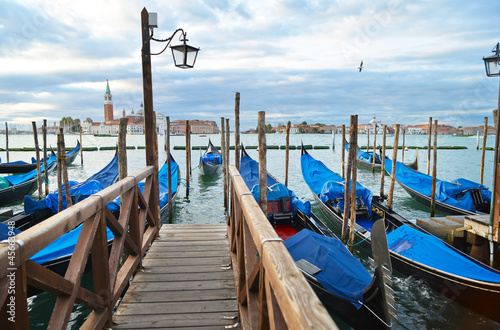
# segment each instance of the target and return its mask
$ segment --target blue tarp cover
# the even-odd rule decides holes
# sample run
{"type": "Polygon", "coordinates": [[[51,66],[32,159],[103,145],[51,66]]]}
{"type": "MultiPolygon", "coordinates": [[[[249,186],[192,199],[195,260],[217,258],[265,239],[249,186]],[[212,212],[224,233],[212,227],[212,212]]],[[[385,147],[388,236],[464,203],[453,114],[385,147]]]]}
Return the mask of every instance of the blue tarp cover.
{"type": "Polygon", "coordinates": [[[363,290],[372,282],[372,277],[365,268],[346,248],[338,238],[322,236],[307,229],[304,229],[295,235],[285,240],[285,245],[295,262],[303,258],[323,270],[314,276],[323,287],[333,294],[350,302],[358,309],[362,306],[363,298],[363,290]]]}
{"type": "MultiPolygon", "coordinates": [[[[298,199],[292,190],[289,190],[285,185],[278,182],[271,176],[267,173],[267,185],[273,191],[267,190],[268,197],[268,201],[274,200],[284,196],[292,196],[292,207],[293,211],[300,209],[304,214],[311,215],[311,207],[309,201],[303,202],[298,199]]],[[[240,161],[240,173],[242,178],[253,195],[256,201],[258,202],[260,197],[259,188],[259,164],[249,156],[243,156],[240,161]]]]}
{"type": "MultiPolygon", "coordinates": [[[[315,159],[308,154],[301,155],[301,167],[303,176],[305,181],[313,192],[325,203],[329,199],[333,201],[336,198],[343,198],[345,192],[344,179],[326,167],[322,162],[315,159]]],[[[373,197],[372,192],[357,182],[356,187],[356,196],[362,198],[364,205],[368,207],[371,217],[371,204],[373,197]]],[[[343,210],[343,200],[339,202],[339,207],[343,210]]]]}
{"type": "MultiPolygon", "coordinates": [[[[462,192],[472,188],[480,188],[481,194],[485,202],[491,202],[491,191],[487,190],[485,186],[466,179],[461,178],[450,182],[436,179],[436,200],[443,203],[468,211],[475,212],[474,204],[469,190],[464,194],[459,194],[462,192]]],[[[409,168],[405,165],[398,161],[396,164],[396,179],[402,184],[430,198],[432,189],[432,177],[423,173],[414,170],[409,168]]],[[[385,169],[390,175],[392,170],[392,160],[386,158],[385,165],[385,169]]]]}
{"type": "MultiPolygon", "coordinates": [[[[74,181],[69,181],[70,193],[72,199],[72,203],[75,204],[91,195],[96,193],[108,187],[114,183],[118,176],[118,157],[114,156],[112,160],[103,168],[83,182],[79,183],[74,181]]],[[[30,196],[25,196],[24,210],[27,215],[37,210],[47,207],[54,213],[58,213],[58,191],[54,192],[49,194],[46,198],[39,201],[35,201],[30,196]]],[[[65,189],[62,190],[63,198],[63,210],[67,207],[65,195],[65,189]]]]}
{"type": "MultiPolygon", "coordinates": [[[[10,182],[11,187],[12,186],[25,182],[36,177],[37,175],[37,169],[36,169],[24,174],[6,176],[3,178],[10,182]]],[[[48,159],[48,164],[46,165],[50,168],[57,160],[57,156],[52,156],[48,159]]],[[[39,167],[41,168],[41,172],[43,173],[45,172],[43,164],[39,167]]]]}
{"type": "Polygon", "coordinates": [[[478,264],[450,248],[442,241],[436,237],[419,231],[406,225],[402,225],[392,232],[387,235],[388,246],[390,250],[395,252],[405,257],[423,264],[440,270],[449,273],[466,278],[495,283],[500,283],[500,274],[494,272],[478,264]]]}
{"type": "Polygon", "coordinates": [[[204,162],[207,163],[218,164],[222,164],[222,160],[221,155],[217,154],[205,154],[203,157],[204,162]]]}
{"type": "MultiPolygon", "coordinates": [[[[357,148],[357,158],[366,162],[373,163],[373,152],[368,152],[360,150],[362,149],[357,148]]],[[[376,164],[381,164],[381,160],[379,155],[375,153],[375,160],[376,164]]],[[[349,143],[347,141],[345,144],[345,148],[348,152],[349,147],[349,143]]]]}

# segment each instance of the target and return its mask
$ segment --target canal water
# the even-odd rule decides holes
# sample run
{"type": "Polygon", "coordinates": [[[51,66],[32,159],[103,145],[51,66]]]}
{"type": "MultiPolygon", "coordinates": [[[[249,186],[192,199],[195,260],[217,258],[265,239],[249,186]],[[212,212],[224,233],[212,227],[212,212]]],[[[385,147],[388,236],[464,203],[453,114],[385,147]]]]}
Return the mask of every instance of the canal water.
{"type": "MultiPolygon", "coordinates": [[[[419,281],[405,276],[395,271],[393,275],[396,304],[399,322],[394,329],[499,329],[500,325],[457,304],[429,288],[419,281]]],[[[186,188],[184,181],[179,187],[179,193],[176,200],[174,218],[174,223],[223,223],[225,219],[225,211],[223,205],[223,189],[221,176],[211,177],[202,177],[197,167],[200,154],[198,150],[192,150],[189,198],[186,198],[186,188]]],[[[445,180],[453,180],[460,177],[479,182],[481,150],[476,150],[476,137],[438,136],[438,146],[463,146],[468,148],[454,150],[438,149],[437,172],[439,178],[445,180]]],[[[329,146],[329,150],[309,150],[310,154],[337,173],[341,173],[341,134],[335,137],[335,149],[332,149],[333,135],[321,134],[291,134],[290,145],[298,146],[302,143],[315,146],[329,146]]],[[[106,165],[114,155],[114,151],[105,150],[83,152],[83,167],[79,156],[68,168],[70,180],[82,181],[106,165]]],[[[311,201],[315,213],[322,217],[321,211],[315,206],[312,194],[302,178],[300,166],[300,150],[290,150],[289,186],[299,198],[311,201]]],[[[55,300],[50,294],[44,293],[29,299],[30,323],[32,329],[45,329],[55,300]]],[[[401,187],[396,184],[394,198],[394,209],[410,220],[429,217],[428,210],[413,200],[401,187]]],[[[284,183],[285,159],[285,151],[269,149],[267,155],[267,167],[269,172],[284,183]]],[[[380,190],[380,173],[373,173],[369,170],[358,169],[358,181],[377,195],[380,190]]],[[[145,149],[134,149],[127,152],[129,175],[145,167],[145,149]]],[[[99,147],[116,146],[117,137],[98,137],[83,135],[83,147],[99,147]]],[[[30,147],[34,145],[32,135],[10,135],[9,140],[9,147],[13,148],[30,147]]],[[[70,328],[78,329],[89,312],[81,306],[76,306],[71,315],[70,328]]],[[[484,174],[484,184],[491,189],[494,151],[486,151],[486,162],[484,174]]],[[[220,135],[208,135],[204,137],[193,135],[190,142],[194,146],[206,146],[210,137],[215,145],[220,145],[220,135]]],[[[406,146],[423,147],[427,145],[427,136],[407,135],[405,141],[406,146]]],[[[185,178],[186,154],[184,150],[172,150],[172,154],[181,169],[181,177],[185,178]]],[[[285,145],[285,134],[267,134],[267,145],[285,145]]],[[[127,145],[136,147],[145,145],[144,135],[127,135],[127,145]]],[[[243,134],[240,139],[245,146],[258,146],[258,139],[256,134],[243,134]]],[[[10,161],[21,160],[29,161],[34,152],[10,152],[10,161]]],[[[419,150],[419,170],[426,172],[427,150],[419,150]]],[[[372,273],[367,254],[361,250],[355,250],[355,254],[372,273]]],[[[161,165],[165,161],[164,136],[159,136],[159,160],[161,165]]],[[[171,136],[171,146],[185,146],[185,136],[171,136]]],[[[79,135],[66,135],[65,140],[68,147],[75,146],[79,135]]],[[[412,162],[417,151],[410,149],[404,153],[404,162],[412,162]]],[[[82,282],[85,287],[91,288],[92,284],[91,276],[85,275],[82,282]]],[[[58,184],[53,173],[50,178],[50,187],[52,192],[58,184]]],[[[359,145],[367,145],[367,135],[359,135],[359,145]]],[[[332,315],[340,328],[349,329],[339,318],[332,315]]],[[[258,151],[252,149],[247,151],[251,157],[258,160],[258,151]]],[[[48,140],[50,145],[56,147],[56,137],[50,134],[48,140]]],[[[488,147],[494,147],[494,138],[489,136],[487,142],[488,147]]],[[[22,209],[22,204],[8,206],[18,212],[22,209]]],[[[5,146],[5,136],[0,134],[0,146],[5,146]]],[[[393,136],[387,139],[387,145],[393,145],[393,136]]],[[[389,181],[386,176],[385,192],[389,190],[389,181]]],[[[0,152],[1,160],[6,161],[5,152],[0,152]]],[[[231,163],[234,164],[234,151],[231,151],[231,163]]],[[[377,136],[377,144],[381,144],[381,136],[377,136]]],[[[392,157],[392,150],[387,150],[388,157],[392,157]]],[[[373,136],[370,136],[370,144],[373,145],[373,136]]],[[[397,155],[401,160],[401,149],[397,155]]],[[[235,137],[231,136],[232,146],[235,137]]]]}

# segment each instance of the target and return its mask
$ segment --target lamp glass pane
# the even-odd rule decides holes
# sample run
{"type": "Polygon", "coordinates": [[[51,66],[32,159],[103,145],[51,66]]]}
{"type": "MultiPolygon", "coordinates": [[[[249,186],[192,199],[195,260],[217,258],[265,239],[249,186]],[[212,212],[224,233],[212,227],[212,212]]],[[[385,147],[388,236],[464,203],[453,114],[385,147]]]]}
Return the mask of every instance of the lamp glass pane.
{"type": "Polygon", "coordinates": [[[487,68],[487,72],[488,76],[499,76],[500,74],[500,59],[496,58],[490,58],[486,60],[485,61],[487,68]]]}

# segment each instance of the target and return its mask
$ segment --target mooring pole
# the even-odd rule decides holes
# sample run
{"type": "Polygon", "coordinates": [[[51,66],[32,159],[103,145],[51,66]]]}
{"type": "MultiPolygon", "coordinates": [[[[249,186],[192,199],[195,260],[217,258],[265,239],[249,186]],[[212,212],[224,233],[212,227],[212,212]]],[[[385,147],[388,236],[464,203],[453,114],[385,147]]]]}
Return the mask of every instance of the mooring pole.
{"type": "Polygon", "coordinates": [[[61,156],[62,152],[61,147],[61,134],[63,133],[57,133],[57,171],[58,193],[58,212],[61,212],[63,209],[63,203],[62,184],[62,160],[61,156]]]}
{"type": "Polygon", "coordinates": [[[380,196],[384,200],[384,187],[385,181],[384,183],[385,175],[385,162],[386,142],[386,133],[387,125],[383,125],[383,138],[382,145],[381,164],[381,177],[380,196]]]}
{"type": "Polygon", "coordinates": [[[332,150],[335,150],[335,135],[336,127],[334,127],[332,131],[332,150]]]}
{"type": "Polygon", "coordinates": [[[49,175],[47,167],[48,163],[47,162],[48,155],[47,154],[47,119],[44,119],[43,122],[43,161],[44,171],[43,176],[44,174],[45,188],[45,196],[46,196],[50,193],[49,186],[49,181],[48,177],[49,175]]]}
{"type": "Polygon", "coordinates": [[[342,153],[341,165],[342,169],[341,170],[342,178],[345,178],[345,141],[346,143],[345,134],[345,124],[343,124],[342,127],[342,149],[341,147],[342,153]]]}
{"type": "Polygon", "coordinates": [[[259,153],[259,204],[264,214],[268,217],[267,192],[267,178],[266,157],[266,153],[267,149],[265,132],[266,134],[265,121],[265,112],[261,110],[258,114],[258,131],[259,153]]]}
{"type": "Polygon", "coordinates": [[[428,135],[427,154],[427,175],[430,175],[430,168],[431,150],[431,145],[432,127],[432,117],[429,117],[428,131],[428,135]]]}
{"type": "MultiPolygon", "coordinates": [[[[227,195],[227,200],[228,210],[229,208],[230,188],[230,177],[229,173],[230,157],[230,133],[229,118],[225,118],[226,125],[225,126],[225,132],[226,136],[225,140],[226,144],[225,148],[226,168],[226,174],[225,178],[226,182],[225,183],[227,195]]],[[[229,221],[229,217],[230,215],[228,211],[226,214],[227,221],[229,221]]]]}
{"type": "Polygon", "coordinates": [[[188,120],[186,120],[185,134],[186,150],[186,195],[187,199],[189,196],[190,176],[191,159],[190,154],[191,149],[190,144],[190,125],[188,120]]]}
{"type": "Polygon", "coordinates": [[[119,175],[119,180],[124,179],[128,175],[127,162],[126,138],[126,131],[127,127],[128,119],[127,117],[122,117],[119,121],[119,125],[118,148],[118,153],[119,175]]]}
{"type": "MultiPolygon", "coordinates": [[[[373,173],[375,169],[376,159],[376,145],[377,129],[377,125],[378,124],[374,123],[374,144],[373,149],[372,166],[372,171],[373,173]]],[[[383,169],[382,170],[383,172],[383,169]]]]}
{"type": "Polygon", "coordinates": [[[399,135],[400,125],[396,124],[394,140],[393,153],[392,163],[391,176],[391,180],[388,199],[388,206],[391,210],[393,207],[393,198],[395,182],[396,172],[397,155],[398,145],[399,135]]]}
{"type": "MultiPolygon", "coordinates": [[[[367,151],[369,154],[370,148],[370,132],[368,128],[367,133],[367,151]]],[[[357,149],[357,146],[356,147],[357,149]]]]}
{"type": "Polygon", "coordinates": [[[170,143],[170,119],[168,115],[166,118],[166,135],[166,142],[165,146],[167,155],[166,154],[167,159],[168,183],[168,211],[169,223],[173,223],[173,216],[172,189],[172,185],[171,166],[170,143]]]}
{"type": "Polygon", "coordinates": [[[38,199],[41,200],[42,198],[42,179],[41,174],[40,155],[39,150],[38,135],[36,123],[37,122],[33,121],[32,124],[34,136],[34,140],[36,157],[37,180],[38,190],[38,199]]]}
{"type": "Polygon", "coordinates": [[[402,141],[402,157],[401,162],[404,163],[404,159],[405,145],[405,132],[406,128],[404,126],[402,129],[403,140],[402,141]]]}
{"type": "MultiPolygon", "coordinates": [[[[345,176],[344,206],[343,220],[342,227],[341,239],[344,244],[347,244],[349,227],[348,223],[349,219],[350,202],[351,190],[351,175],[353,163],[352,159],[355,155],[354,150],[357,147],[352,145],[353,138],[352,135],[354,131],[353,127],[354,123],[354,117],[355,116],[351,115],[350,120],[350,137],[348,153],[347,166],[347,171],[344,172],[345,176]]],[[[343,125],[343,147],[342,145],[343,154],[344,156],[345,146],[345,125],[343,125]]]]}
{"type": "Polygon", "coordinates": [[[240,106],[240,93],[236,91],[235,96],[235,125],[234,129],[235,151],[235,166],[238,171],[239,171],[240,167],[240,124],[239,120],[240,106]]]}
{"type": "Polygon", "coordinates": [[[9,147],[8,140],[9,142],[8,135],[8,124],[9,123],[5,122],[5,126],[6,142],[6,151],[7,163],[11,162],[9,160],[9,147]]]}
{"type": "MultiPolygon", "coordinates": [[[[480,184],[483,184],[484,168],[484,164],[486,147],[487,135],[488,117],[485,117],[484,120],[483,140],[482,149],[481,161],[480,174],[480,184]]],[[[479,136],[479,130],[478,132],[478,138],[479,136]]]]}
{"type": "Polygon", "coordinates": [[[80,152],[81,164],[83,167],[83,139],[82,132],[82,128],[80,125],[80,152]]]}
{"type": "Polygon", "coordinates": [[[225,142],[225,122],[224,117],[221,117],[221,144],[220,148],[223,161],[223,179],[224,199],[224,206],[227,212],[228,206],[228,193],[226,185],[226,179],[227,171],[226,166],[227,162],[226,158],[225,147],[226,143],[225,142]]]}
{"type": "Polygon", "coordinates": [[[357,136],[358,116],[354,114],[354,125],[350,125],[354,127],[354,132],[350,133],[350,137],[353,139],[352,146],[353,151],[352,156],[352,162],[351,197],[350,208],[351,206],[350,215],[350,222],[349,249],[352,254],[354,248],[356,220],[357,199],[356,198],[357,174],[357,136]]]}
{"type": "Polygon", "coordinates": [[[438,124],[438,120],[435,120],[434,133],[433,157],[433,161],[432,182],[431,199],[430,212],[430,216],[433,217],[435,213],[435,202],[437,171],[437,136],[438,124]]]}
{"type": "Polygon", "coordinates": [[[284,185],[288,187],[288,179],[289,161],[289,137],[291,125],[291,123],[289,120],[286,126],[286,146],[285,165],[285,181],[284,185]]]}

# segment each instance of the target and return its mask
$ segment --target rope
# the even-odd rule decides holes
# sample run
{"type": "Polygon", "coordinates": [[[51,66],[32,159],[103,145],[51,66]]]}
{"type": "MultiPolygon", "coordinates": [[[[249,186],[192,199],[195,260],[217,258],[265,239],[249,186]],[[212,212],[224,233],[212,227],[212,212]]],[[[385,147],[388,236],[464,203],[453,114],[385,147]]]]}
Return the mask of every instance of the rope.
{"type": "Polygon", "coordinates": [[[190,173],[192,173],[192,171],[199,167],[199,165],[194,168],[190,170],[190,173]]]}
{"type": "Polygon", "coordinates": [[[390,325],[389,325],[386,323],[373,311],[365,304],[364,304],[358,300],[358,303],[362,304],[362,306],[363,306],[370,312],[388,328],[391,328],[392,324],[392,321],[390,325]]]}
{"type": "Polygon", "coordinates": [[[179,178],[178,181],[185,186],[185,187],[189,189],[189,185],[188,187],[187,184],[183,182],[188,182],[183,178],[179,178]]]}
{"type": "MultiPolygon", "coordinates": [[[[350,243],[350,238],[347,242],[347,246],[352,247],[354,247],[362,243],[371,237],[372,236],[367,236],[369,237],[366,237],[357,243],[356,243],[352,245],[350,243]]],[[[360,230],[365,228],[361,227],[357,229],[354,233],[355,234],[360,230]]]]}
{"type": "Polygon", "coordinates": [[[41,181],[47,185],[50,185],[50,181],[47,176],[47,182],[45,182],[44,177],[43,175],[41,178],[41,181]]]}

